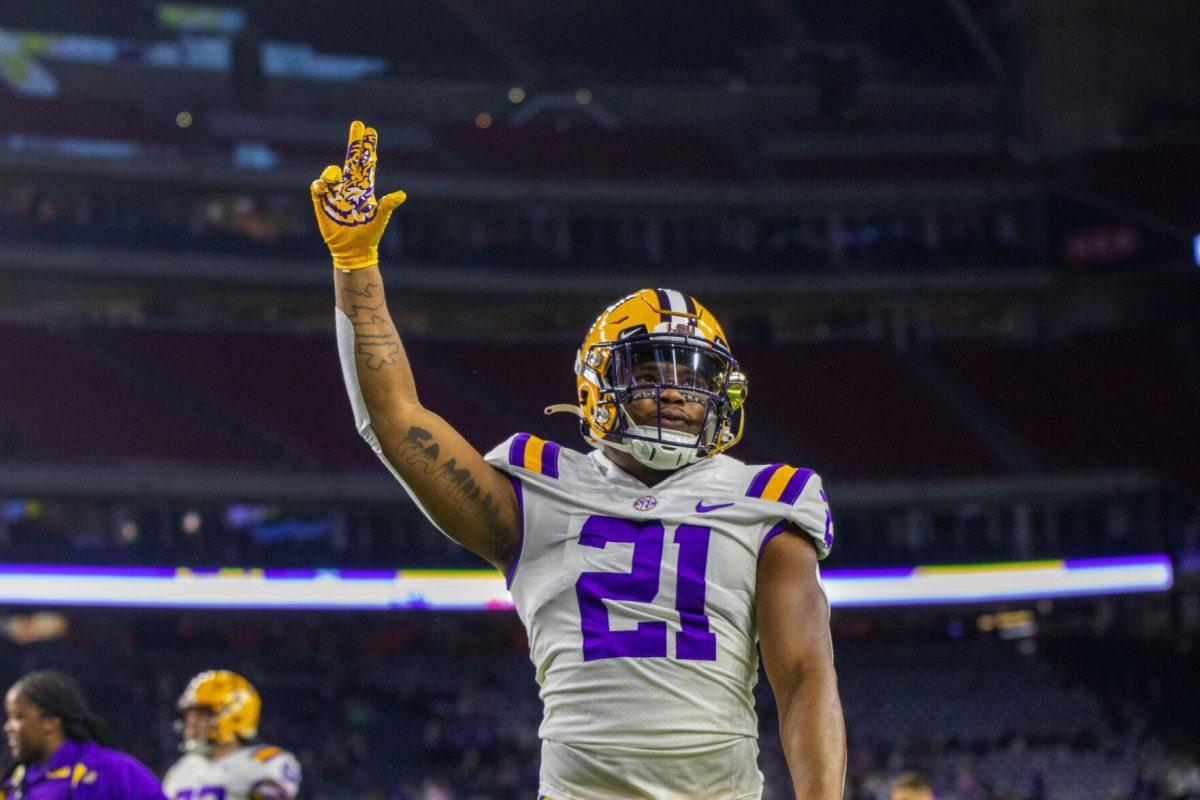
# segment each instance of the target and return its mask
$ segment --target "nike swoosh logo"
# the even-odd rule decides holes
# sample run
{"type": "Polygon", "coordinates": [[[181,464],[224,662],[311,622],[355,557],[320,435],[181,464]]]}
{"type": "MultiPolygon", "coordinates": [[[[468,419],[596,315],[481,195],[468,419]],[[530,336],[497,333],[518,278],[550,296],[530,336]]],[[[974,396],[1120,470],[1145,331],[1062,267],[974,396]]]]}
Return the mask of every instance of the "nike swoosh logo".
{"type": "Polygon", "coordinates": [[[735,505],[735,503],[731,502],[727,503],[710,505],[705,505],[703,500],[697,502],[695,509],[697,513],[705,513],[728,507],[735,505]]]}

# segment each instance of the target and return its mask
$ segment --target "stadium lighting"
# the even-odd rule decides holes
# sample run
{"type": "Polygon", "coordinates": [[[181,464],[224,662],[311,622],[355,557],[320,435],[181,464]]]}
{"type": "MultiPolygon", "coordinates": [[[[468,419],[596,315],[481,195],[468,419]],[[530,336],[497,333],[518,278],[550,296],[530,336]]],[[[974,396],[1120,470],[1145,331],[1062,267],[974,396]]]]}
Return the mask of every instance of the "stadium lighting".
{"type": "Polygon", "coordinates": [[[186,129],[190,127],[193,123],[193,115],[188,111],[184,110],[179,112],[175,117],[175,121],[178,127],[186,129]]]}
{"type": "Polygon", "coordinates": [[[202,524],[202,519],[199,513],[194,510],[188,510],[182,517],[180,521],[180,526],[183,532],[188,535],[195,535],[200,531],[202,524]]]}
{"type": "Polygon", "coordinates": [[[474,123],[478,129],[487,129],[493,124],[493,116],[486,112],[481,112],[475,116],[474,123]]]}
{"type": "MultiPolygon", "coordinates": [[[[378,570],[209,569],[0,564],[0,604],[210,608],[360,610],[509,610],[514,607],[502,577],[492,571],[378,570]]],[[[825,570],[821,578],[832,606],[857,607],[974,603],[1164,591],[1172,586],[1173,576],[1169,557],[1157,554],[1094,559],[861,570],[825,570]]]]}
{"type": "Polygon", "coordinates": [[[509,89],[507,95],[510,102],[514,104],[518,104],[524,101],[526,97],[526,92],[521,86],[514,86],[509,89]]]}

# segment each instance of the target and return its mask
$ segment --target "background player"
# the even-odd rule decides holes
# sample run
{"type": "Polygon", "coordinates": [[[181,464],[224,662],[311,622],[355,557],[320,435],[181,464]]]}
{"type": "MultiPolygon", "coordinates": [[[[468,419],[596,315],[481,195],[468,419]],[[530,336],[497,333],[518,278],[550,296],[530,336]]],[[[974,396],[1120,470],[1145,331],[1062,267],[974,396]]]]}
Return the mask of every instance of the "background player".
{"type": "Polygon", "coordinates": [[[106,725],[89,708],[81,689],[74,679],[62,672],[47,670],[31,673],[17,681],[7,692],[4,701],[6,717],[4,728],[14,765],[0,789],[0,800],[161,800],[163,795],[156,778],[145,766],[131,756],[101,746],[106,725]]]}
{"type": "Polygon", "coordinates": [[[255,743],[261,710],[261,698],[251,683],[239,674],[224,670],[201,672],[191,680],[178,700],[178,709],[182,717],[182,738],[180,748],[185,754],[168,771],[162,784],[169,800],[202,800],[216,796],[232,800],[287,800],[298,795],[301,776],[299,763],[291,753],[278,747],[255,743]]]}
{"type": "Polygon", "coordinates": [[[832,526],[819,476],[784,465],[749,467],[720,453],[739,439],[745,386],[717,321],[694,300],[677,292],[647,290],[626,298],[597,319],[578,357],[579,403],[586,436],[598,449],[589,457],[521,433],[483,457],[441,417],[422,406],[402,344],[387,309],[377,262],[377,245],[391,213],[406,197],[401,191],[375,200],[378,133],[355,121],[343,167],[329,166],[312,186],[315,215],[334,262],[339,352],[359,431],[437,527],[505,573],[528,634],[543,701],[541,793],[552,798],[749,798],[761,795],[762,779],[755,766],[757,725],[751,690],[757,678],[757,641],[780,709],[781,735],[797,797],[830,800],[842,797],[846,743],[828,628],[828,609],[815,566],[832,543],[832,526]]]}
{"type": "Polygon", "coordinates": [[[931,784],[926,776],[920,772],[910,771],[902,774],[893,781],[891,789],[891,800],[934,800],[934,795],[931,784]]]}

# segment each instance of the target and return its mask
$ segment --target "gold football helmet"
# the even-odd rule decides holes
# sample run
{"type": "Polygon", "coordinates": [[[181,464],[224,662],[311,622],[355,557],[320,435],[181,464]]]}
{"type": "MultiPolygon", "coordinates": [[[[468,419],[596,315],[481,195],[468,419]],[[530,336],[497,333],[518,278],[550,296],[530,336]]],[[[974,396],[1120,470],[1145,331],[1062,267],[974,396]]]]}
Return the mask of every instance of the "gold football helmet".
{"type": "Polygon", "coordinates": [[[654,469],[670,470],[725,451],[741,439],[744,422],[743,406],[749,385],[731,353],[723,330],[712,314],[692,297],[671,289],[643,289],[618,301],[603,312],[589,330],[577,355],[575,367],[582,434],[594,446],[608,445],[631,454],[640,462],[654,469]],[[699,435],[663,427],[661,413],[652,425],[636,423],[625,406],[635,400],[654,398],[661,412],[663,389],[677,390],[688,400],[705,404],[705,414],[699,435]]]}
{"type": "Polygon", "coordinates": [[[181,748],[187,752],[202,751],[214,745],[222,745],[230,742],[252,740],[257,736],[261,707],[261,698],[254,686],[243,676],[228,670],[211,670],[199,674],[192,678],[178,700],[177,707],[181,714],[189,710],[202,710],[212,713],[212,722],[203,738],[189,738],[186,732],[181,748]]]}

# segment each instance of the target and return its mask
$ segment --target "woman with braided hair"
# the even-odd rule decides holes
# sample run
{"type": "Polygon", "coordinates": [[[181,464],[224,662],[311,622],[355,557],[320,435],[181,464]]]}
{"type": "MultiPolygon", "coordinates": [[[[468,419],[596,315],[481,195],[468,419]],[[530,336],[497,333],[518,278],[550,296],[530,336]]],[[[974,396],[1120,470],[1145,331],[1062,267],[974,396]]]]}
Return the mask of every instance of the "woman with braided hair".
{"type": "Polygon", "coordinates": [[[71,676],[59,671],[44,670],[27,674],[10,688],[4,697],[5,721],[4,730],[10,752],[15,764],[0,788],[0,800],[165,800],[160,785],[149,769],[132,757],[103,746],[107,726],[90,709],[79,685],[71,676]]]}

